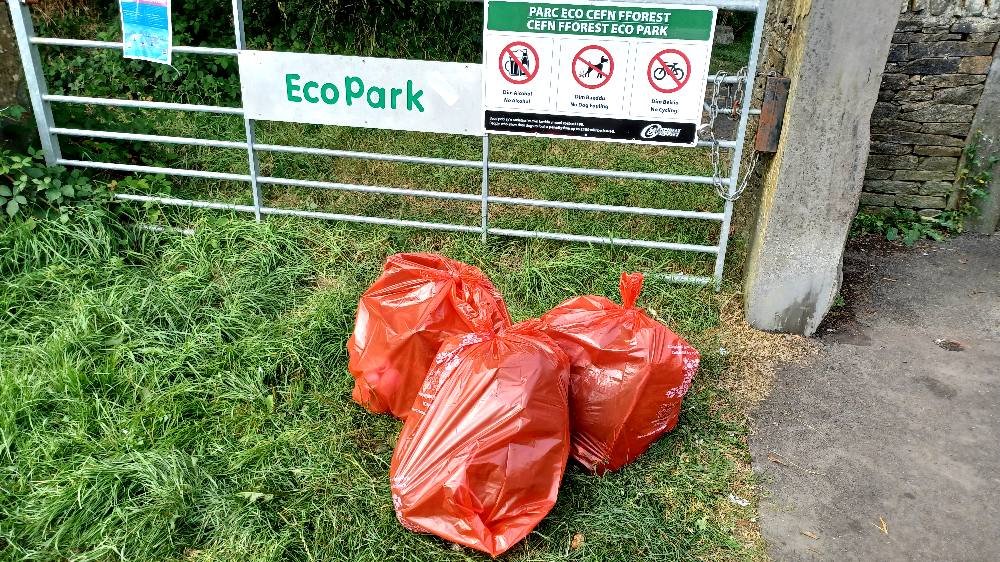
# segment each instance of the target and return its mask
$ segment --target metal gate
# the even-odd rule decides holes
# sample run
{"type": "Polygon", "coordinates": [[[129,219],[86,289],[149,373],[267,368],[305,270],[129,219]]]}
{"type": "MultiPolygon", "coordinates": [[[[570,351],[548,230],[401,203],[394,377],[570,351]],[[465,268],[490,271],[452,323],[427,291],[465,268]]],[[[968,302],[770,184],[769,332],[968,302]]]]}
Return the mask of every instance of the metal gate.
{"type": "MultiPolygon", "coordinates": [[[[724,10],[752,12],[756,14],[752,43],[746,72],[731,76],[718,72],[708,77],[715,90],[712,104],[705,103],[709,121],[701,126],[708,139],[699,140],[698,147],[712,150],[713,177],[591,168],[560,167],[490,161],[490,135],[482,136],[482,160],[449,159],[256,143],[254,121],[244,116],[245,142],[76,129],[56,126],[51,110],[52,102],[237,115],[245,115],[241,107],[229,107],[48,94],[38,48],[46,45],[83,48],[122,49],[122,43],[35,36],[30,7],[25,0],[8,0],[41,143],[47,164],[245,182],[251,187],[252,205],[158,197],[138,194],[116,193],[116,199],[253,213],[258,221],[265,215],[286,215],[321,219],[481,234],[482,238],[494,235],[714,254],[716,258],[713,276],[670,274],[662,276],[669,281],[721,286],[734,202],[741,192],[739,177],[748,120],[751,114],[752,81],[756,73],[767,0],[630,0],[646,3],[711,6],[724,10]],[[724,201],[724,212],[648,208],[496,196],[490,194],[490,170],[574,175],[712,185],[724,201]],[[261,176],[258,172],[257,154],[261,152],[287,153],[478,169],[482,170],[481,194],[469,194],[261,176]],[[715,246],[496,228],[490,226],[490,205],[515,205],[545,208],[712,221],[720,224],[719,242],[715,246]],[[261,184],[432,198],[481,204],[480,226],[406,220],[270,207],[263,202],[261,184]],[[165,143],[245,150],[248,156],[248,173],[240,174],[66,159],[61,156],[59,136],[70,136],[144,142],[165,143]],[[716,140],[713,123],[720,110],[717,103],[721,84],[743,85],[735,140],[716,140]],[[730,154],[729,174],[722,173],[722,150],[730,154]]],[[[236,57],[245,47],[242,0],[232,0],[236,48],[174,46],[174,52],[195,55],[236,57]]]]}

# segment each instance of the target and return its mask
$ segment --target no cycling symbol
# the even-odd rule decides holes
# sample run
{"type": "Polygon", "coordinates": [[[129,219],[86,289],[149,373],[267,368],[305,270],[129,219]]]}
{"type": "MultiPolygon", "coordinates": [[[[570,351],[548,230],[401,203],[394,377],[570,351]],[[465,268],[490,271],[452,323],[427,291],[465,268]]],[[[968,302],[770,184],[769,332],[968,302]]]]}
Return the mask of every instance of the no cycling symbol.
{"type": "Polygon", "coordinates": [[[614,67],[613,58],[608,50],[598,45],[589,45],[580,50],[574,57],[572,64],[573,76],[577,83],[581,86],[588,89],[595,89],[607,84],[613,75],[614,67]]]}
{"type": "Polygon", "coordinates": [[[499,60],[500,72],[504,79],[515,85],[524,85],[531,81],[538,73],[538,66],[539,60],[537,52],[531,45],[522,41],[516,41],[507,45],[501,52],[499,60]]]}
{"type": "Polygon", "coordinates": [[[672,93],[679,90],[689,82],[691,71],[691,64],[689,58],[682,52],[676,49],[666,49],[654,55],[650,61],[647,71],[647,75],[649,82],[654,89],[663,93],[672,93]]]}

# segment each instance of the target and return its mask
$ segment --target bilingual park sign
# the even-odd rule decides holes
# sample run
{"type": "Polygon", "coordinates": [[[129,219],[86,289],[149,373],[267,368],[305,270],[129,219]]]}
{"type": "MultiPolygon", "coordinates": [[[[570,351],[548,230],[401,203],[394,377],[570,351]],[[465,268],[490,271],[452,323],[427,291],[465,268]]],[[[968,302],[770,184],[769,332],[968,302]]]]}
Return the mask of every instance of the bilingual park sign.
{"type": "Polygon", "coordinates": [[[697,142],[696,129],[701,120],[717,11],[714,7],[604,2],[550,3],[497,0],[486,0],[483,79],[484,124],[487,132],[625,142],[694,146],[697,142]]]}
{"type": "Polygon", "coordinates": [[[480,65],[459,63],[259,51],[240,51],[239,66],[245,117],[252,119],[470,135],[482,135],[481,73],[480,65]]]}
{"type": "Polygon", "coordinates": [[[239,64],[245,117],[253,119],[481,136],[485,132],[623,142],[694,146],[702,112],[716,16],[715,7],[606,2],[550,3],[486,0],[483,65],[473,64],[261,51],[240,51],[239,64]]]}

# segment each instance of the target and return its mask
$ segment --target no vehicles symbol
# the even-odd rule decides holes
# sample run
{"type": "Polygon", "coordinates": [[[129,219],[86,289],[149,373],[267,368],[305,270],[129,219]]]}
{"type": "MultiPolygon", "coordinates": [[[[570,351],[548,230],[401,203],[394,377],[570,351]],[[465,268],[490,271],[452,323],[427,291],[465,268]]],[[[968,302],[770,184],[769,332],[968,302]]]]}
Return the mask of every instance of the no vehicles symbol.
{"type": "Polygon", "coordinates": [[[666,49],[656,54],[650,61],[647,72],[649,82],[654,89],[663,93],[672,93],[678,91],[688,83],[691,73],[691,64],[689,58],[682,52],[676,49],[666,49]]]}
{"type": "Polygon", "coordinates": [[[516,85],[528,84],[538,73],[539,61],[537,51],[529,44],[522,41],[509,43],[501,52],[499,60],[500,71],[505,80],[516,85]]]}
{"type": "Polygon", "coordinates": [[[574,78],[579,85],[588,89],[596,89],[608,83],[614,73],[614,62],[613,58],[608,50],[598,45],[590,45],[580,50],[574,57],[572,64],[574,78]]]}

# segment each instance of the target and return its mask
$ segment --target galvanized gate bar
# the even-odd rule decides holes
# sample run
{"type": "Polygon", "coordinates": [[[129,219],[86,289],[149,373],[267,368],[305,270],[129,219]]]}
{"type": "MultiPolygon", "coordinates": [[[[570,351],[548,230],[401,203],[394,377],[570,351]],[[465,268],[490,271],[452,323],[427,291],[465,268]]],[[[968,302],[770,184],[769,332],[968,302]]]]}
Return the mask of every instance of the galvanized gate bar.
{"type": "Polygon", "coordinates": [[[480,227],[418,221],[349,215],[324,212],[306,211],[287,209],[265,207],[260,210],[264,215],[280,215],[359,223],[401,227],[406,227],[469,233],[480,233],[480,227]]]}
{"type": "Polygon", "coordinates": [[[618,213],[673,218],[722,221],[724,217],[723,213],[651,208],[620,206],[533,199],[509,197],[489,196],[488,201],[492,203],[529,206],[569,210],[618,213]]]}
{"type": "MultiPolygon", "coordinates": [[[[262,220],[261,208],[263,203],[263,196],[258,181],[258,162],[254,146],[256,141],[254,121],[244,116],[246,142],[253,203],[255,208],[255,217],[258,223],[262,220]]],[[[235,34],[235,40],[237,52],[245,50],[245,33],[243,13],[243,0],[232,0],[232,4],[235,34]]]]}
{"type": "Polygon", "coordinates": [[[712,184],[712,178],[708,176],[695,176],[655,173],[579,168],[538,165],[505,163],[492,163],[490,167],[496,170],[542,173],[550,173],[628,179],[658,181],[678,183],[712,184]]]}
{"type": "Polygon", "coordinates": [[[116,194],[116,199],[123,200],[141,202],[150,202],[173,206],[235,211],[251,213],[255,210],[253,206],[193,200],[134,194],[116,194]]]}
{"type": "Polygon", "coordinates": [[[490,138],[488,134],[484,134],[482,138],[482,155],[481,200],[481,241],[485,243],[487,239],[489,227],[489,205],[490,201],[489,194],[489,178],[490,156],[490,138]]]}
{"type": "MultiPolygon", "coordinates": [[[[20,0],[9,0],[39,132],[48,163],[128,172],[163,174],[204,179],[246,182],[251,185],[253,206],[132,194],[116,194],[117,199],[180,206],[254,213],[258,219],[267,214],[482,234],[484,241],[488,233],[507,236],[717,254],[713,277],[683,274],[659,275],[664,279],[676,282],[720,286],[733,209],[732,198],[739,189],[740,170],[748,116],[759,113],[749,108],[753,85],[745,88],[736,140],[718,141],[718,147],[732,151],[727,197],[723,213],[554,201],[490,195],[489,171],[561,174],[678,183],[713,184],[713,177],[629,171],[491,162],[489,136],[483,136],[482,160],[463,160],[255,143],[254,121],[246,118],[242,108],[192,104],[55,95],[47,94],[37,46],[120,49],[123,43],[33,36],[30,9],[20,0]],[[489,204],[516,205],[579,211],[616,213],[720,222],[722,228],[717,246],[493,228],[489,222],[489,204]],[[257,169],[257,151],[387,161],[399,163],[481,169],[482,175],[480,194],[475,194],[260,176],[257,169]],[[390,195],[423,197],[480,204],[479,226],[439,223],[276,208],[264,205],[260,185],[278,185],[390,195]],[[49,103],[90,104],[126,108],[183,111],[244,116],[245,141],[234,141],[55,127],[49,103]],[[249,174],[241,174],[66,159],[60,156],[57,135],[247,150],[249,174]]],[[[624,0],[645,3],[665,3],[757,12],[748,70],[749,76],[755,77],[766,1],[742,0],[624,0]]],[[[173,46],[174,53],[210,56],[237,56],[245,47],[242,0],[232,0],[236,48],[173,46]]],[[[721,83],[738,83],[738,76],[723,76],[721,83]]],[[[702,140],[696,145],[701,148],[713,147],[713,142],[702,140]]]]}
{"type": "Polygon", "coordinates": [[[287,153],[331,157],[354,158],[359,159],[396,162],[401,163],[431,165],[466,168],[481,168],[483,162],[474,160],[463,160],[388,154],[363,152],[333,149],[264,144],[255,144],[257,151],[268,152],[287,153]]]}
{"type": "Polygon", "coordinates": [[[75,160],[69,159],[59,159],[53,164],[58,165],[140,173],[159,174],[208,179],[249,182],[251,178],[248,174],[240,174],[194,170],[166,167],[149,166],[75,160]]]}
{"type": "Polygon", "coordinates": [[[377,186],[310,180],[305,180],[262,176],[257,178],[260,184],[276,185],[359,192],[390,195],[409,196],[432,198],[444,200],[453,200],[469,202],[481,202],[481,195],[448,192],[377,186]]]}
{"type": "MultiPolygon", "coordinates": [[[[123,42],[117,42],[56,38],[44,37],[34,37],[29,41],[35,45],[42,45],[84,48],[112,49],[119,50],[123,48],[123,42]]],[[[238,50],[234,49],[210,47],[186,46],[173,46],[171,50],[175,53],[205,55],[228,56],[237,56],[238,50]]]]}
{"type": "Polygon", "coordinates": [[[205,146],[221,148],[234,148],[243,149],[247,146],[245,142],[241,142],[185,137],[179,137],[102,131],[52,127],[49,132],[58,135],[97,138],[138,142],[156,142],[168,144],[177,144],[197,146],[205,146]]]}
{"type": "Polygon", "coordinates": [[[714,246],[652,241],[581,235],[576,235],[559,233],[505,229],[493,229],[489,232],[502,235],[515,237],[544,239],[561,241],[639,247],[653,249],[709,253],[718,253],[718,247],[714,246]]]}
{"type": "Polygon", "coordinates": [[[69,103],[133,108],[170,110],[224,114],[243,115],[243,108],[192,104],[118,99],[60,95],[43,95],[42,99],[47,102],[69,103]]]}
{"type": "MultiPolygon", "coordinates": [[[[487,195],[487,203],[530,206],[578,211],[607,212],[673,218],[720,221],[724,219],[724,213],[620,206],[496,196],[487,195]]],[[[276,185],[361,192],[378,194],[422,197],[471,202],[481,202],[482,195],[389,187],[262,176],[257,177],[258,184],[276,185]]],[[[146,173],[157,173],[190,177],[239,181],[250,181],[250,175],[231,174],[174,168],[157,167],[88,161],[62,160],[58,164],[95,168],[146,173]]],[[[243,143],[230,143],[229,148],[243,148],[243,143]]]]}
{"type": "MultiPolygon", "coordinates": [[[[657,181],[679,183],[712,184],[712,178],[708,176],[693,176],[620,170],[581,168],[509,163],[490,162],[490,167],[495,170],[506,171],[604,177],[633,180],[657,181]]],[[[319,156],[340,157],[396,162],[401,163],[469,168],[479,168],[483,166],[482,161],[448,159],[399,155],[280,145],[258,144],[252,145],[256,151],[288,153],[319,156]]],[[[246,142],[239,142],[187,137],[180,137],[62,128],[52,128],[50,132],[72,136],[90,137],[141,142],[160,142],[170,144],[181,144],[227,148],[246,148],[246,142]]]]}
{"type": "MultiPolygon", "coordinates": [[[[680,183],[712,184],[712,178],[705,176],[693,176],[621,170],[598,169],[495,162],[490,161],[491,170],[604,177],[624,179],[658,181],[680,183]]],[[[340,157],[387,161],[412,164],[421,164],[468,168],[482,168],[482,162],[473,160],[461,160],[363,152],[332,149],[263,144],[256,144],[255,148],[259,151],[290,153],[320,156],[340,157]]]]}

